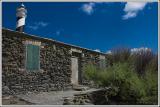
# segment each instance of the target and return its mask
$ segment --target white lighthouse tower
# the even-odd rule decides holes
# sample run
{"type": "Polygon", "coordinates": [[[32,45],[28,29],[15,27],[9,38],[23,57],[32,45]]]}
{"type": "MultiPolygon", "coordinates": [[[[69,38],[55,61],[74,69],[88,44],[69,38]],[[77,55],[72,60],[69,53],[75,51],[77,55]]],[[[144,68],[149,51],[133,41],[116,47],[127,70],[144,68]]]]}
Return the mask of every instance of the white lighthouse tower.
{"type": "Polygon", "coordinates": [[[16,11],[17,11],[16,14],[17,20],[16,31],[23,32],[25,24],[25,20],[27,15],[26,16],[27,12],[27,11],[24,5],[23,6],[23,2],[20,7],[18,7],[16,11]]]}

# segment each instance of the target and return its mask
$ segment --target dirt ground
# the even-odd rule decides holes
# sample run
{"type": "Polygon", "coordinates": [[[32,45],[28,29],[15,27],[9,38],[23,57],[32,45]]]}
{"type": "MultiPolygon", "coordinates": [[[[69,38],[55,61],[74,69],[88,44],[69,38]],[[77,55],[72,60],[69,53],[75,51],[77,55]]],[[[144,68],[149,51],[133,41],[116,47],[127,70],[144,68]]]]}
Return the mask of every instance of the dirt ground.
{"type": "Polygon", "coordinates": [[[2,104],[5,105],[31,105],[34,103],[31,103],[22,99],[19,98],[15,96],[6,96],[2,97],[2,104]]]}
{"type": "Polygon", "coordinates": [[[14,96],[8,96],[2,97],[2,104],[5,105],[63,105],[64,98],[67,97],[71,97],[75,94],[80,92],[78,91],[71,90],[67,91],[61,91],[45,92],[38,92],[40,93],[29,92],[25,94],[21,94],[14,96]]]}
{"type": "Polygon", "coordinates": [[[61,91],[44,92],[37,92],[39,93],[29,92],[25,94],[21,94],[14,96],[8,96],[2,97],[2,104],[5,105],[63,105],[64,101],[64,98],[69,98],[67,97],[72,98],[75,94],[79,94],[83,92],[93,91],[95,89],[89,89],[91,90],[79,91],[75,90],[61,91]]]}
{"type": "Polygon", "coordinates": [[[24,95],[18,95],[17,94],[18,98],[24,99],[24,100],[32,103],[38,105],[63,105],[64,99],[66,97],[70,97],[74,96],[75,93],[79,93],[79,91],[69,90],[67,91],[58,91],[48,92],[44,92],[34,93],[30,92],[24,95]]]}

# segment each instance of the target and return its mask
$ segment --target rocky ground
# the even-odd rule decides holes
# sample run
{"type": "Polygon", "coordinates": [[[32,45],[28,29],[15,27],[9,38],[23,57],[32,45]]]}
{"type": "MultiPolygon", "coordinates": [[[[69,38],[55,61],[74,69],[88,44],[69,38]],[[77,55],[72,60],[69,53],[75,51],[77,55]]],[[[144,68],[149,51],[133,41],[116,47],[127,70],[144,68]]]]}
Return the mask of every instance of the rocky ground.
{"type": "Polygon", "coordinates": [[[102,96],[106,89],[98,89],[90,88],[90,89],[86,87],[73,87],[73,89],[71,90],[64,91],[60,91],[42,92],[27,92],[26,94],[10,95],[3,96],[3,100],[2,101],[3,105],[36,105],[93,105],[96,100],[100,98],[97,97],[102,96]],[[96,94],[97,98],[95,96],[96,94]]]}
{"type": "Polygon", "coordinates": [[[31,92],[24,95],[17,95],[18,97],[25,100],[29,102],[31,102],[37,105],[63,105],[64,98],[69,97],[71,97],[76,93],[78,92],[73,90],[69,90],[67,91],[58,91],[48,92],[32,93],[31,92]]]}
{"type": "Polygon", "coordinates": [[[2,97],[2,101],[3,105],[32,105],[33,103],[26,101],[15,96],[9,95],[11,96],[4,96],[2,97]]]}

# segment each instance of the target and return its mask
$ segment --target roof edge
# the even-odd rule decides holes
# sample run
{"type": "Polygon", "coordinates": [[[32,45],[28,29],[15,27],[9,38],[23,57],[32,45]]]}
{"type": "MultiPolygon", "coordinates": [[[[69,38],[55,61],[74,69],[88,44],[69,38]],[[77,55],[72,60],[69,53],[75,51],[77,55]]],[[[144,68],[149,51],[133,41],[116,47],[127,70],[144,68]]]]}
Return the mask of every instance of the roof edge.
{"type": "Polygon", "coordinates": [[[46,40],[55,42],[61,44],[73,47],[73,48],[77,48],[86,50],[96,53],[103,54],[104,55],[108,55],[106,53],[94,51],[94,50],[82,47],[70,44],[62,42],[52,39],[38,36],[30,34],[23,32],[14,31],[14,30],[2,27],[2,30],[6,30],[17,33],[23,34],[28,36],[37,38],[46,40]]]}

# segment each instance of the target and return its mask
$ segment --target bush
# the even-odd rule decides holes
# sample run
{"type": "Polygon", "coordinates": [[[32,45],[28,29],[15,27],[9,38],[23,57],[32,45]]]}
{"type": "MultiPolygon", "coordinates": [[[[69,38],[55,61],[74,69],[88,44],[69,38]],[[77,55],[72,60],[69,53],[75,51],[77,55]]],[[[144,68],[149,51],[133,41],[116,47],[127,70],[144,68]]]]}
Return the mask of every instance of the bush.
{"type": "Polygon", "coordinates": [[[97,76],[96,73],[97,75],[97,68],[92,64],[87,65],[84,69],[85,71],[85,78],[89,80],[96,80],[97,76]]]}
{"type": "Polygon", "coordinates": [[[130,52],[131,51],[127,48],[120,48],[116,49],[113,49],[111,54],[106,55],[107,61],[109,65],[106,69],[99,69],[93,65],[87,65],[85,71],[85,75],[87,79],[91,80],[100,87],[112,87],[112,91],[106,94],[109,96],[116,96],[115,100],[121,104],[157,104],[158,102],[158,55],[156,55],[150,50],[141,50],[134,53],[130,52]]]}
{"type": "Polygon", "coordinates": [[[146,96],[142,97],[139,101],[139,103],[146,104],[157,104],[158,102],[158,71],[156,74],[156,72],[151,70],[147,70],[144,77],[143,76],[143,80],[145,84],[145,86],[146,96]]]}
{"type": "Polygon", "coordinates": [[[151,70],[155,70],[154,69],[150,70],[147,71],[143,77],[138,75],[133,66],[132,66],[128,63],[122,63],[118,62],[120,63],[113,63],[113,66],[111,66],[103,70],[97,68],[92,65],[88,65],[85,70],[85,76],[89,79],[93,81],[101,87],[111,87],[115,89],[116,89],[116,91],[108,93],[106,94],[109,95],[116,96],[116,100],[121,104],[157,104],[157,96],[158,88],[157,90],[158,84],[157,79],[158,79],[156,74],[151,70]]]}
{"type": "Polygon", "coordinates": [[[108,54],[106,55],[107,61],[107,63],[111,66],[115,63],[129,63],[135,70],[133,71],[135,71],[140,75],[144,75],[146,70],[145,68],[148,66],[151,61],[153,62],[152,67],[150,66],[152,68],[158,68],[158,59],[158,55],[156,55],[150,50],[143,50],[143,49],[136,52],[131,52],[129,48],[114,48],[116,49],[112,49],[111,52],[113,54],[108,54]],[[157,62],[154,62],[156,61],[157,59],[157,62]],[[153,59],[154,61],[152,61],[153,59]]]}

